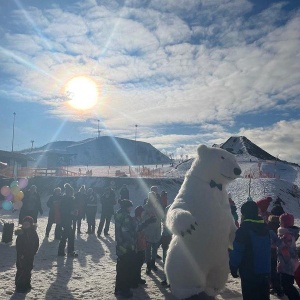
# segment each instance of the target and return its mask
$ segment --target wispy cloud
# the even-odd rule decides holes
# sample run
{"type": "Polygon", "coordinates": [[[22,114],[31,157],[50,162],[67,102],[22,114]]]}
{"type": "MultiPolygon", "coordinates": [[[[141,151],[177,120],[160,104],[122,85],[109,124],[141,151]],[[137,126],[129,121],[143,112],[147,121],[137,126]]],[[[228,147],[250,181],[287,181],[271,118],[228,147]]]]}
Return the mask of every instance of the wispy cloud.
{"type": "MultiPolygon", "coordinates": [[[[99,1],[89,0],[68,5],[58,2],[45,8],[41,5],[24,7],[18,6],[7,12],[7,23],[1,23],[0,74],[5,80],[0,83],[1,93],[19,101],[32,101],[44,104],[51,116],[76,122],[84,122],[89,119],[101,119],[108,131],[130,137],[133,124],[142,124],[149,135],[144,139],[165,149],[180,143],[188,145],[190,141],[207,141],[209,137],[203,134],[213,135],[217,139],[235,130],[228,129],[236,124],[235,118],[246,113],[260,113],[275,109],[283,113],[287,109],[299,110],[299,89],[300,85],[298,52],[300,48],[300,8],[287,11],[285,2],[276,3],[257,13],[251,2],[245,0],[183,1],[125,1],[122,6],[119,1],[99,1]],[[92,77],[101,86],[100,103],[96,108],[83,114],[78,114],[68,108],[64,100],[63,87],[67,81],[78,74],[92,77]],[[177,133],[167,136],[159,128],[172,125],[199,126],[199,135],[177,133]]],[[[84,126],[83,132],[94,131],[94,126],[84,126]]],[[[243,129],[250,136],[253,129],[243,129]]]]}

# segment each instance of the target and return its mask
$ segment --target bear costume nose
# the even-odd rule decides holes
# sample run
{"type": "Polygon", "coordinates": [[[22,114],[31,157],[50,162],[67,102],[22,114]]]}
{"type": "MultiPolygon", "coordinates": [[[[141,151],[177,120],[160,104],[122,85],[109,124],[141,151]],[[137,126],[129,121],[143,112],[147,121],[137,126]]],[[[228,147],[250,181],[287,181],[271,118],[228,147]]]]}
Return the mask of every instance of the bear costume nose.
{"type": "Polygon", "coordinates": [[[239,168],[234,168],[234,174],[236,175],[240,175],[241,173],[241,169],[239,168]]]}

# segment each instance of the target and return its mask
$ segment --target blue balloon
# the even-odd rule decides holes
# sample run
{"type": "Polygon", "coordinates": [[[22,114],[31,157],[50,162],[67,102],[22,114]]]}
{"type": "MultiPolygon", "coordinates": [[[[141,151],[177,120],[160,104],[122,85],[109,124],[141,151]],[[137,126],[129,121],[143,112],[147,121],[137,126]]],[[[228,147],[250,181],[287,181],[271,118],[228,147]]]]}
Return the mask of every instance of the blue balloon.
{"type": "Polygon", "coordinates": [[[13,206],[12,202],[10,201],[8,201],[6,200],[2,202],[2,207],[4,210],[8,210],[6,211],[12,210],[13,206]]]}

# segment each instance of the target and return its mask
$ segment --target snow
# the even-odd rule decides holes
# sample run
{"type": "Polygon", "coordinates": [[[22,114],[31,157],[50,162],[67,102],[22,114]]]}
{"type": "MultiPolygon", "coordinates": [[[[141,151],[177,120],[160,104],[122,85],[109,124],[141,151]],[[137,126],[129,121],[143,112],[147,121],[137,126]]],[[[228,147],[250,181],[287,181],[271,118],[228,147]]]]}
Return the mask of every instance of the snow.
{"type": "MultiPolygon", "coordinates": [[[[46,202],[53,185],[58,185],[60,178],[42,178],[49,181],[48,191],[42,194],[42,204],[45,216],[39,217],[37,230],[40,240],[40,248],[35,258],[32,280],[33,289],[26,295],[14,293],[14,278],[16,270],[15,263],[16,256],[15,243],[15,236],[12,245],[0,243],[0,299],[46,299],[50,300],[67,299],[118,299],[114,294],[114,289],[116,261],[114,235],[114,225],[112,221],[109,233],[110,237],[103,237],[99,239],[94,235],[89,235],[85,233],[76,236],[75,247],[79,255],[76,259],[57,257],[58,241],[54,240],[54,228],[52,228],[49,239],[45,237],[45,230],[47,223],[47,215],[46,202]]],[[[300,225],[300,194],[296,187],[300,184],[299,167],[279,162],[275,167],[274,163],[262,162],[260,169],[265,172],[274,173],[281,179],[273,178],[251,178],[251,196],[255,201],[269,194],[275,201],[278,196],[285,201],[284,209],[295,215],[297,225],[300,225]]],[[[192,162],[191,160],[182,164],[171,171],[166,165],[165,170],[170,178],[156,179],[152,181],[146,181],[137,179],[123,178],[115,178],[118,189],[123,182],[127,184],[135,206],[140,205],[146,197],[149,186],[156,184],[160,190],[167,190],[171,202],[179,189],[184,175],[192,162]],[[182,179],[172,179],[176,176],[182,179]]],[[[175,299],[168,288],[163,287],[160,283],[163,279],[163,268],[162,261],[157,260],[158,272],[153,272],[150,276],[146,276],[144,265],[143,276],[147,281],[147,285],[133,290],[134,295],[133,299],[175,299]]],[[[247,199],[250,179],[246,178],[240,178],[231,183],[228,188],[239,210],[242,204],[247,199]]],[[[224,292],[216,299],[242,299],[239,279],[235,279],[230,276],[224,292]]],[[[78,186],[83,183],[89,186],[97,185],[101,187],[110,182],[111,178],[104,179],[95,177],[84,177],[77,179],[72,178],[72,184],[78,186]]],[[[244,174],[251,171],[255,175],[259,171],[258,163],[248,161],[239,161],[244,174]]],[[[18,212],[6,212],[0,209],[0,218],[7,221],[12,220],[17,227],[18,212]]],[[[83,220],[82,233],[87,230],[86,224],[83,220]]],[[[0,239],[2,234],[2,228],[0,224],[0,239]]],[[[100,216],[98,213],[97,220],[98,225],[100,216]]],[[[272,295],[270,299],[278,299],[272,295]]],[[[158,254],[162,254],[160,249],[158,254]]]]}

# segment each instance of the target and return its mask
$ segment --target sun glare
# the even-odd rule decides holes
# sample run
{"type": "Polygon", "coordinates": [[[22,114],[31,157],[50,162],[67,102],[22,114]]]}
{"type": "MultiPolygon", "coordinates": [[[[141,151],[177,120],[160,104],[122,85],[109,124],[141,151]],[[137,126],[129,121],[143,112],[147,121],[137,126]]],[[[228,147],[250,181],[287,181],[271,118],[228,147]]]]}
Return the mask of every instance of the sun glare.
{"type": "Polygon", "coordinates": [[[83,76],[75,77],[68,81],[65,87],[65,92],[67,96],[70,100],[68,101],[69,105],[78,110],[85,110],[90,109],[96,105],[98,100],[98,88],[96,83],[91,79],[87,77],[83,76]]]}

